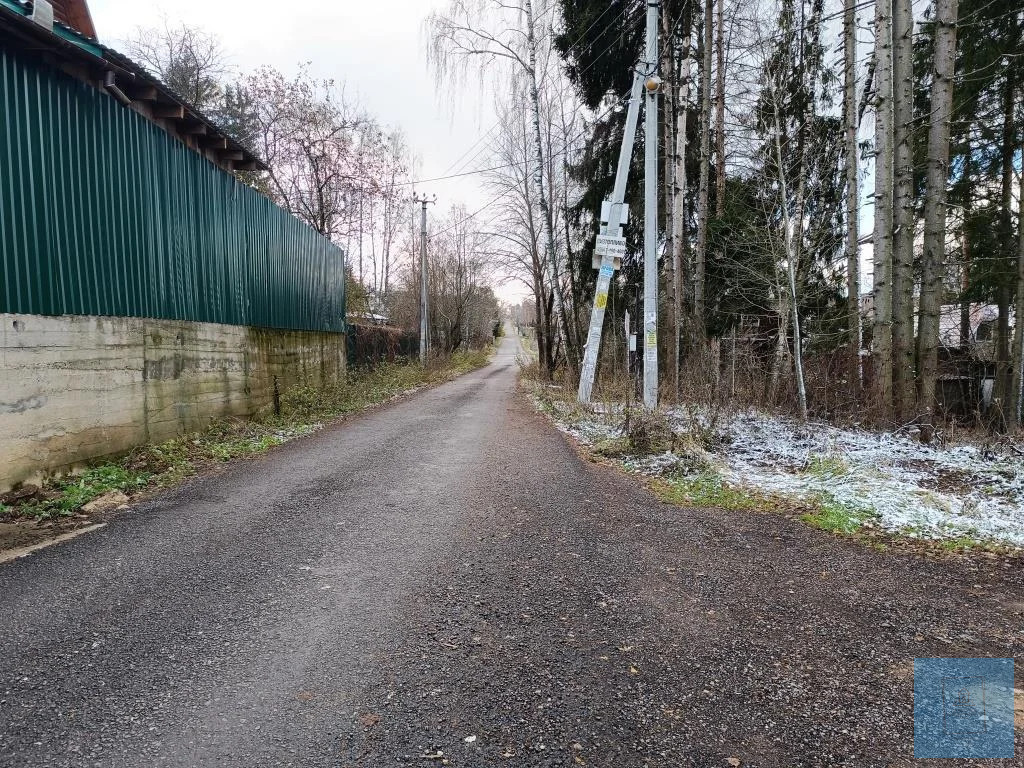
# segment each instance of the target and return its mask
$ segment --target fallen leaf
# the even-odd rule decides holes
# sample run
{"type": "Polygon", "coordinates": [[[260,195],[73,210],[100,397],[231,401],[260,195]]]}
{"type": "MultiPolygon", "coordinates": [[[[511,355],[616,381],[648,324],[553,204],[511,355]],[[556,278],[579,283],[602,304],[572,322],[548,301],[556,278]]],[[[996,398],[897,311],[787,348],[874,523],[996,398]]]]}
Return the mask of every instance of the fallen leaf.
{"type": "Polygon", "coordinates": [[[380,716],[374,713],[364,713],[358,717],[359,722],[365,727],[370,727],[374,726],[380,722],[380,716]]]}
{"type": "Polygon", "coordinates": [[[726,759],[727,763],[734,768],[736,768],[741,765],[741,759],[734,757],[730,757],[726,759]]]}
{"type": "Polygon", "coordinates": [[[630,675],[631,674],[639,674],[639,670],[635,668],[632,664],[629,668],[630,675]]]}

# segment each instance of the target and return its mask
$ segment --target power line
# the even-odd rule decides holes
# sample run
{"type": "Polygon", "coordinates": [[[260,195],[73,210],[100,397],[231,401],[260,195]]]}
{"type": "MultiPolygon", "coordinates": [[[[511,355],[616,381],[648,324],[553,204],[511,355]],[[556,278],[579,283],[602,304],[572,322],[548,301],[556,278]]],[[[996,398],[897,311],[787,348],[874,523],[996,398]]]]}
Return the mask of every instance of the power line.
{"type": "MultiPolygon", "coordinates": [[[[472,213],[443,229],[432,234],[431,238],[436,237],[475,217],[506,196],[512,193],[513,189],[507,189],[472,213]]],[[[549,156],[549,160],[564,155],[575,141],[585,135],[586,126],[583,131],[565,142],[561,149],[549,156]]],[[[599,115],[595,118],[594,123],[598,122],[606,116],[620,104],[625,94],[615,100],[599,115]]],[[[521,163],[515,163],[497,167],[491,170],[496,170],[500,168],[517,167],[528,165],[530,161],[525,161],[521,163]]]]}
{"type": "MultiPolygon", "coordinates": [[[[472,163],[482,152],[486,148],[482,147],[468,162],[463,163],[464,159],[477,147],[487,140],[495,130],[500,127],[502,121],[498,120],[483,134],[452,164],[442,172],[442,177],[454,169],[460,172],[464,166],[472,163]],[[461,162],[462,167],[458,167],[461,162]]],[[[579,45],[589,33],[612,7],[613,3],[609,2],[608,6],[595,19],[579,36],[576,41],[566,48],[566,54],[579,45]]],[[[622,9],[602,30],[598,37],[604,36],[629,8],[624,4],[622,9]]],[[[586,68],[582,70],[581,74],[597,63],[598,59],[610,50],[610,46],[586,68]]]]}

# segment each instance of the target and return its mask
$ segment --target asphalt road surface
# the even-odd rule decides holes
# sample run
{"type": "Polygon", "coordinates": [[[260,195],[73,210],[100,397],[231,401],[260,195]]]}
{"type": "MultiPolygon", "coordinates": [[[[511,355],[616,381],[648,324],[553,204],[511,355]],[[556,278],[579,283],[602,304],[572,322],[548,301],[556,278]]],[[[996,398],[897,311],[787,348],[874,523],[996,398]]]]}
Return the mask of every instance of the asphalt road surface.
{"type": "Polygon", "coordinates": [[[516,389],[515,340],[508,339],[489,367],[187,484],[114,519],[106,528],[0,566],[0,765],[7,766],[482,766],[724,766],[869,765],[911,764],[913,657],[1021,654],[1022,575],[996,561],[945,563],[879,553],[776,516],[671,507],[654,500],[630,478],[583,460],[516,389]]]}

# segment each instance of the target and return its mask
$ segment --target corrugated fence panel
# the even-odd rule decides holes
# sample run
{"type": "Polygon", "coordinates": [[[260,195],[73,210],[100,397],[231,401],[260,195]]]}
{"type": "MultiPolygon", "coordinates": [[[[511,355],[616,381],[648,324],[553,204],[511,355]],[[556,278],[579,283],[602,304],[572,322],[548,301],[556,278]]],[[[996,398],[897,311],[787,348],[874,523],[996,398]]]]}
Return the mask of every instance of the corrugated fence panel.
{"type": "Polygon", "coordinates": [[[307,330],[345,331],[343,253],[326,239],[141,116],[106,95],[58,71],[0,49],[0,210],[0,312],[52,315],[71,314],[133,316],[307,330]]]}

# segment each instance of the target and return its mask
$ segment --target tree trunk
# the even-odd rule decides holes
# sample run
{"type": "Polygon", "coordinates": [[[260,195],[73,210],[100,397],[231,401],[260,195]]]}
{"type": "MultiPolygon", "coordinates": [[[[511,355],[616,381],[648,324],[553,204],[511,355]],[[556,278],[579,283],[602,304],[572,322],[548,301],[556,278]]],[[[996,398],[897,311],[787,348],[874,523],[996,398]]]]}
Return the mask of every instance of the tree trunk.
{"type": "Polygon", "coordinates": [[[724,118],[725,81],[724,72],[725,63],[724,40],[724,20],[723,16],[724,0],[719,0],[717,6],[716,51],[716,189],[715,211],[718,219],[724,215],[726,177],[725,172],[725,129],[724,118]]]}
{"type": "Polygon", "coordinates": [[[850,362],[850,381],[855,393],[859,394],[862,380],[860,350],[861,346],[859,240],[859,188],[858,171],[856,54],[857,50],[856,29],[856,0],[845,0],[844,13],[844,110],[845,132],[846,214],[846,258],[847,262],[848,320],[851,353],[850,362]]]}
{"type": "Polygon", "coordinates": [[[569,341],[568,319],[566,315],[559,261],[555,252],[555,242],[553,218],[543,177],[545,165],[543,151],[543,143],[540,125],[540,106],[536,59],[537,48],[531,0],[524,0],[524,9],[526,14],[527,40],[529,59],[529,86],[534,132],[533,140],[536,166],[534,179],[542,215],[542,230],[544,241],[543,249],[552,287],[556,321],[571,380],[575,378],[578,362],[569,341]]]}
{"type": "Polygon", "coordinates": [[[940,336],[940,315],[943,297],[944,259],[946,231],[946,188],[948,181],[948,160],[956,39],[957,0],[935,0],[936,26],[934,45],[934,67],[928,137],[922,279],[919,315],[918,350],[919,367],[918,410],[929,414],[934,410],[940,336]]]}
{"type": "Polygon", "coordinates": [[[906,423],[914,417],[916,396],[914,386],[913,274],[915,221],[913,151],[913,20],[910,0],[893,0],[893,131],[894,153],[894,210],[892,295],[893,307],[892,337],[893,355],[893,393],[894,407],[899,423],[906,423]]]}
{"type": "Polygon", "coordinates": [[[675,158],[676,165],[672,220],[675,233],[673,254],[674,304],[674,346],[676,350],[674,372],[675,400],[680,401],[680,359],[682,347],[683,319],[684,311],[683,286],[690,283],[682,278],[689,260],[688,233],[686,207],[688,192],[686,165],[688,103],[691,72],[691,38],[688,10],[683,10],[687,15],[681,54],[680,81],[676,103],[677,115],[675,158]]]}
{"type": "MultiPolygon", "coordinates": [[[[1001,143],[1002,171],[1000,226],[1000,248],[1007,275],[1013,271],[1010,265],[1015,263],[1016,250],[1012,231],[1012,189],[1015,127],[1014,122],[1014,102],[1015,84],[1012,74],[1008,73],[1004,82],[1003,99],[1003,127],[1001,143]]],[[[995,344],[996,364],[995,396],[998,400],[1000,428],[1007,426],[1011,409],[1012,393],[1010,370],[1009,314],[1011,294],[1010,281],[1008,277],[999,286],[996,296],[998,315],[995,344]]]]}
{"type": "Polygon", "coordinates": [[[891,0],[876,0],[875,17],[876,102],[875,107],[875,189],[873,251],[873,330],[872,344],[874,405],[882,419],[891,417],[892,397],[892,282],[893,172],[892,134],[893,120],[892,35],[891,0]]]}
{"type": "MultiPolygon", "coordinates": [[[[667,309],[671,315],[671,323],[659,323],[659,332],[663,337],[668,336],[664,343],[669,351],[667,363],[669,370],[675,371],[678,366],[679,345],[673,345],[672,340],[676,335],[674,327],[676,320],[675,308],[677,301],[676,295],[677,283],[674,260],[677,221],[674,216],[676,187],[675,172],[677,164],[674,155],[676,144],[674,133],[676,114],[676,70],[675,49],[671,37],[674,28],[667,13],[660,14],[663,42],[659,49],[662,54],[662,75],[665,84],[663,90],[663,106],[660,113],[664,136],[664,209],[665,235],[664,266],[666,274],[666,294],[669,300],[667,309]]],[[[672,402],[679,402],[677,395],[672,402]]]]}
{"type": "Polygon", "coordinates": [[[775,351],[769,373],[766,395],[766,399],[769,405],[774,405],[777,401],[779,384],[782,369],[788,355],[789,344],[788,340],[789,322],[791,315],[788,305],[788,291],[782,289],[781,285],[777,286],[778,294],[778,300],[776,310],[778,317],[778,328],[775,351]]]}
{"type": "MultiPolygon", "coordinates": [[[[1012,356],[1012,366],[1013,382],[1012,393],[1013,403],[1010,409],[1012,429],[1019,430],[1024,420],[1024,172],[1021,172],[1018,196],[1018,236],[1016,293],[1014,333],[1012,356]]],[[[1024,159],[1024,143],[1021,148],[1024,159]]]]}
{"type": "MultiPolygon", "coordinates": [[[[794,222],[790,209],[786,173],[786,167],[783,163],[781,143],[781,123],[778,104],[777,92],[773,96],[775,134],[774,139],[783,222],[786,256],[786,266],[793,333],[794,372],[796,379],[800,420],[805,422],[808,417],[808,409],[802,357],[802,340],[799,319],[799,305],[796,274],[798,267],[798,247],[795,241],[798,226],[802,240],[802,222],[794,222]]],[[[802,188],[805,167],[803,157],[801,157],[799,177],[799,183],[802,188]]],[[[797,207],[802,206],[802,190],[798,195],[797,207]]]]}
{"type": "Polygon", "coordinates": [[[705,280],[709,217],[709,182],[711,111],[711,80],[713,20],[713,0],[705,0],[701,81],[700,166],[699,175],[697,222],[698,231],[694,275],[694,312],[695,336],[702,341],[705,335],[705,280]]]}

